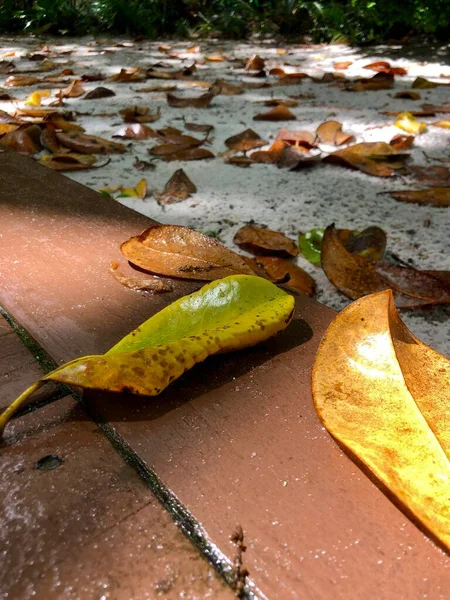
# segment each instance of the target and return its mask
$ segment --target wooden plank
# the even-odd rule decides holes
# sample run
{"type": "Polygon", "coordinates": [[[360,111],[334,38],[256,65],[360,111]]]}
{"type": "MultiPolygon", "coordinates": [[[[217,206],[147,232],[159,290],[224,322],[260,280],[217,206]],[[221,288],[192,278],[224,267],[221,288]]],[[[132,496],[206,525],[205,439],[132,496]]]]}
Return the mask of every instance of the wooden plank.
{"type": "MultiPolygon", "coordinates": [[[[229,535],[238,522],[244,527],[248,546],[246,563],[256,584],[268,597],[319,600],[333,598],[445,598],[450,560],[401,513],[340,450],[320,425],[313,409],[309,382],[311,365],[320,337],[335,313],[305,298],[298,298],[296,320],[281,336],[259,347],[233,356],[216,357],[195,368],[158,398],[149,400],[92,396],[91,405],[126,441],[149,469],[153,469],[202,524],[220,550],[232,557],[229,535]]],[[[36,165],[10,155],[3,162],[0,173],[15,173],[15,186],[26,167],[29,192],[16,199],[13,185],[6,182],[7,192],[0,208],[0,218],[6,229],[2,242],[10,253],[0,252],[0,268],[8,277],[8,284],[0,293],[0,300],[21,319],[58,362],[80,354],[103,351],[127,331],[173,298],[143,298],[109,280],[106,266],[118,256],[118,243],[147,226],[148,220],[52,173],[46,177],[36,165]],[[27,273],[31,274],[28,303],[23,301],[27,273]],[[28,246],[19,243],[16,236],[19,224],[28,246]],[[42,239],[41,254],[31,253],[42,239]],[[41,186],[42,194],[31,191],[41,186]]],[[[179,285],[175,294],[183,293],[188,287],[179,285]]]]}
{"type": "MultiPolygon", "coordinates": [[[[57,599],[106,598],[117,600],[142,599],[158,597],[172,600],[182,597],[190,598],[230,600],[235,596],[176,526],[173,521],[132,467],[125,463],[79,405],[70,396],[13,421],[9,426],[4,443],[0,450],[0,546],[2,550],[2,567],[0,571],[0,597],[27,600],[33,598],[57,599]],[[49,454],[58,457],[63,462],[53,470],[36,469],[38,461],[49,454]]],[[[0,342],[8,341],[8,346],[0,343],[0,356],[14,347],[12,336],[22,346],[16,335],[0,324],[0,342]]],[[[35,376],[36,366],[32,363],[21,369],[25,380],[30,373],[35,376]]],[[[10,386],[0,382],[0,396],[10,386]]]]}

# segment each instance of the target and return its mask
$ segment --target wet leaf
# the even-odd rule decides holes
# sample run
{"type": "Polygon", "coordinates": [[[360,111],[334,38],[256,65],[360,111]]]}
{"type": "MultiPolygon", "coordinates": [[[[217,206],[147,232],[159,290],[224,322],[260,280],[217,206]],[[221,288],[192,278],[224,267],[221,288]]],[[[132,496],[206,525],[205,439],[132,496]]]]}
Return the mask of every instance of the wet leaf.
{"type": "Polygon", "coordinates": [[[278,167],[282,168],[286,168],[292,171],[298,171],[316,166],[321,163],[321,155],[310,155],[305,148],[300,146],[298,147],[289,146],[285,148],[281,157],[277,164],[278,167]]]}
{"type": "Polygon", "coordinates": [[[319,228],[315,228],[303,233],[299,234],[298,244],[301,254],[311,263],[315,265],[320,265],[321,261],[321,246],[324,233],[324,229],[319,228]]]}
{"type": "Polygon", "coordinates": [[[203,108],[208,108],[215,96],[213,93],[208,92],[198,97],[178,97],[171,93],[167,93],[167,100],[168,104],[172,107],[183,108],[190,107],[202,109],[203,108]]]}
{"type": "Polygon", "coordinates": [[[298,249],[295,243],[283,233],[260,227],[253,225],[246,225],[237,231],[233,240],[240,248],[256,255],[263,255],[287,257],[294,257],[298,255],[298,249]]]}
{"type": "Polygon", "coordinates": [[[404,160],[408,155],[401,151],[384,142],[363,142],[341,150],[336,151],[325,157],[324,161],[351,167],[359,170],[370,175],[382,177],[389,177],[395,174],[395,169],[404,167],[404,160]],[[397,161],[394,164],[393,160],[397,161]]]}
{"type": "Polygon", "coordinates": [[[57,133],[57,138],[62,145],[81,154],[111,154],[124,153],[126,150],[125,146],[99,137],[76,132],[70,132],[68,133],[57,133]]]}
{"type": "Polygon", "coordinates": [[[444,187],[437,187],[421,190],[411,190],[395,191],[389,192],[391,196],[397,200],[404,202],[414,203],[441,207],[450,206],[450,188],[444,187]]]}
{"type": "Polygon", "coordinates": [[[172,176],[167,183],[162,193],[160,194],[155,194],[158,204],[163,205],[171,204],[185,200],[197,191],[195,184],[191,181],[184,171],[183,169],[178,169],[172,176]]]}
{"type": "Polygon", "coordinates": [[[156,225],[149,228],[138,236],[132,238],[121,245],[122,254],[133,264],[156,274],[183,278],[209,281],[237,273],[252,274],[251,270],[239,255],[227,248],[217,241],[200,233],[185,227],[173,225],[156,225]]]}
{"type": "Polygon", "coordinates": [[[47,381],[56,381],[84,388],[152,396],[160,393],[172,382],[197,363],[201,362],[211,355],[246,348],[267,339],[285,328],[291,320],[294,309],[294,298],[265,279],[251,275],[238,275],[210,283],[199,290],[174,302],[159,312],[119,342],[105,354],[78,358],[47,374],[22,394],[0,417],[0,431],[4,428],[11,416],[32,393],[47,381]]]}
{"type": "Polygon", "coordinates": [[[260,56],[256,54],[249,59],[245,67],[246,70],[253,71],[261,71],[265,66],[265,61],[260,56]]]}
{"type": "Polygon", "coordinates": [[[143,124],[139,123],[135,123],[122,126],[112,137],[117,137],[121,138],[130,139],[141,140],[154,138],[158,137],[157,133],[151,128],[143,124]]]}
{"type": "Polygon", "coordinates": [[[125,122],[132,123],[145,123],[154,122],[160,119],[161,114],[159,108],[152,112],[151,113],[148,107],[133,105],[124,108],[118,112],[123,118],[125,122]]]}
{"type": "Polygon", "coordinates": [[[213,55],[205,55],[204,59],[208,62],[222,62],[226,59],[221,55],[217,54],[213,55]]]}
{"type": "Polygon", "coordinates": [[[270,256],[260,256],[254,259],[249,259],[246,263],[255,268],[255,272],[264,276],[274,282],[285,284],[287,287],[298,292],[313,297],[315,289],[315,283],[313,279],[308,273],[292,262],[282,258],[270,256]]]}
{"type": "Polygon", "coordinates": [[[232,136],[225,140],[225,145],[229,148],[237,151],[241,151],[245,152],[249,150],[261,147],[267,144],[256,132],[251,129],[248,129],[237,135],[232,136]]]}
{"type": "Polygon", "coordinates": [[[270,164],[276,164],[282,159],[284,151],[289,145],[285,142],[281,140],[276,140],[270,147],[267,151],[259,151],[253,152],[250,156],[251,160],[255,163],[270,164]]]}
{"type": "Polygon", "coordinates": [[[420,93],[408,90],[404,90],[406,91],[401,91],[396,93],[393,98],[404,99],[408,99],[413,100],[415,101],[420,99],[421,97],[420,93]]]}
{"type": "Polygon", "coordinates": [[[397,127],[409,133],[414,134],[420,134],[426,130],[426,123],[420,121],[414,116],[408,112],[403,112],[398,114],[394,124],[397,127]]]}
{"type": "Polygon", "coordinates": [[[344,144],[355,142],[355,138],[353,135],[342,132],[342,123],[331,120],[324,122],[317,127],[316,134],[320,142],[325,144],[338,146],[344,144]]]}
{"type": "Polygon", "coordinates": [[[86,155],[74,153],[64,153],[60,154],[42,155],[38,162],[42,165],[57,171],[77,171],[89,169],[95,166],[103,166],[101,165],[96,165],[97,160],[95,156],[91,155],[86,155]]]}
{"type": "Polygon", "coordinates": [[[28,86],[33,85],[39,82],[39,79],[36,77],[25,75],[10,75],[3,84],[7,87],[15,87],[28,86]]]}
{"type": "Polygon", "coordinates": [[[296,116],[284,105],[279,105],[265,113],[260,113],[253,117],[254,120],[271,121],[276,121],[295,120],[296,116]]]}
{"type": "Polygon", "coordinates": [[[419,77],[416,78],[412,84],[412,88],[415,89],[431,89],[437,87],[438,85],[437,83],[431,82],[425,78],[419,76],[419,77]]]}
{"type": "Polygon", "coordinates": [[[418,340],[404,325],[395,309],[391,292],[386,291],[363,298],[352,304],[338,315],[329,327],[317,353],[313,368],[312,389],[315,407],[322,422],[328,430],[357,460],[373,476],[396,497],[399,503],[436,538],[450,549],[448,500],[450,475],[447,407],[450,400],[450,364],[448,360],[418,340]]]}
{"type": "Polygon", "coordinates": [[[96,99],[101,99],[103,98],[116,96],[116,93],[112,90],[109,89],[105,87],[100,86],[87,93],[84,98],[85,100],[96,99]]]}

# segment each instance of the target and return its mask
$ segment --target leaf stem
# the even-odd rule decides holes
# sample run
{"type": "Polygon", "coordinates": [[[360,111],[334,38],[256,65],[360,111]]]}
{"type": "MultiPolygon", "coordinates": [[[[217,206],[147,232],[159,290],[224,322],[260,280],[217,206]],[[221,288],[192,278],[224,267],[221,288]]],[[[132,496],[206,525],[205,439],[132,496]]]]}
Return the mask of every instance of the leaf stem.
{"type": "Polygon", "coordinates": [[[9,406],[0,416],[0,434],[2,433],[6,425],[14,414],[20,407],[24,401],[28,399],[34,392],[46,383],[46,381],[39,380],[25,390],[17,399],[12,402],[9,406]]]}

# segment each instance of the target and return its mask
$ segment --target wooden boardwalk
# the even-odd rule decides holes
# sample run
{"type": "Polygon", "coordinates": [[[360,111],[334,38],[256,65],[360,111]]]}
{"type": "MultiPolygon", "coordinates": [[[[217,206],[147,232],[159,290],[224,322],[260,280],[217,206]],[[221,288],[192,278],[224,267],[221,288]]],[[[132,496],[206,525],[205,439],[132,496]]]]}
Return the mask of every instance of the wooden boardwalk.
{"type": "MultiPolygon", "coordinates": [[[[88,393],[82,406],[69,395],[56,401],[57,387],[39,396],[34,410],[16,418],[8,427],[1,453],[1,531],[3,564],[0,574],[0,597],[19,599],[34,598],[130,599],[163,598],[232,598],[234,594],[218,575],[227,575],[235,550],[229,538],[238,523],[243,527],[247,546],[245,565],[251,573],[246,597],[310,600],[347,599],[448,599],[450,559],[414,526],[338,447],[316,419],[310,392],[310,370],[317,346],[334,312],[305,297],[298,298],[295,319],[286,331],[266,343],[241,353],[208,358],[154,400],[88,393]],[[64,461],[52,470],[35,468],[38,460],[50,454],[64,461]]],[[[177,282],[174,293],[148,298],[121,286],[108,274],[109,263],[120,258],[119,243],[149,226],[150,220],[19,155],[0,152],[0,303],[7,315],[23,328],[28,350],[6,322],[0,328],[0,405],[4,405],[40,374],[37,359],[58,364],[81,355],[104,352],[130,330],[170,301],[196,288],[195,283],[177,282]]]]}

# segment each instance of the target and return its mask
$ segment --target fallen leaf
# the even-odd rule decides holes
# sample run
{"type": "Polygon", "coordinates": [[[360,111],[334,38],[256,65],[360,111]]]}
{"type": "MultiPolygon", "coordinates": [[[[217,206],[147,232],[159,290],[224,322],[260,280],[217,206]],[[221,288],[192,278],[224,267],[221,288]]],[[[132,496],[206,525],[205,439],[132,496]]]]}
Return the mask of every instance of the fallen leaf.
{"type": "Polygon", "coordinates": [[[288,107],[294,107],[294,108],[298,106],[298,102],[294,100],[287,98],[283,99],[279,98],[272,98],[272,99],[264,101],[264,105],[270,107],[275,107],[281,105],[288,107]]]}
{"type": "Polygon", "coordinates": [[[141,140],[155,138],[159,136],[153,129],[149,127],[144,124],[138,123],[131,123],[133,124],[124,125],[111,137],[117,137],[121,138],[130,139],[141,140]]]}
{"type": "Polygon", "coordinates": [[[221,55],[216,54],[214,55],[205,55],[204,59],[208,62],[222,62],[225,60],[223,56],[221,55]]]}
{"type": "Polygon", "coordinates": [[[185,200],[197,191],[195,184],[191,181],[184,171],[183,169],[178,169],[172,176],[166,184],[162,194],[155,193],[158,204],[163,205],[171,204],[185,200]]]}
{"type": "Polygon", "coordinates": [[[420,121],[414,116],[409,112],[403,112],[398,114],[394,124],[396,127],[402,129],[408,133],[415,134],[420,134],[426,130],[426,123],[420,121]]]}
{"type": "Polygon", "coordinates": [[[46,98],[50,97],[50,92],[45,90],[46,91],[36,91],[31,94],[30,95],[25,102],[25,104],[32,106],[40,106],[41,104],[42,98],[46,98]]]}
{"type": "Polygon", "coordinates": [[[272,85],[276,86],[280,86],[297,85],[303,82],[301,81],[309,76],[305,73],[288,73],[280,77],[277,82],[272,85]]]}
{"type": "Polygon", "coordinates": [[[424,78],[420,76],[416,78],[412,84],[412,88],[415,89],[431,89],[437,87],[438,85],[437,83],[431,82],[425,78],[424,78]]]}
{"type": "Polygon", "coordinates": [[[295,243],[289,238],[280,232],[253,225],[246,225],[237,231],[232,241],[242,249],[257,255],[263,255],[287,257],[296,257],[299,252],[295,243]]]}
{"type": "Polygon", "coordinates": [[[167,145],[168,144],[181,146],[188,147],[194,147],[199,146],[203,144],[205,140],[199,139],[195,137],[188,135],[182,134],[173,128],[167,128],[164,130],[158,130],[157,135],[160,141],[167,145]]]}
{"type": "Polygon", "coordinates": [[[429,104],[423,104],[422,107],[423,110],[432,114],[433,115],[436,113],[450,113],[450,106],[440,106],[429,104]]]}
{"type": "Polygon", "coordinates": [[[414,269],[410,267],[405,267],[391,264],[384,262],[377,262],[374,267],[376,273],[382,277],[392,289],[406,295],[426,301],[426,303],[450,303],[450,285],[443,281],[425,272],[414,269]]]}
{"type": "Polygon", "coordinates": [[[61,154],[54,154],[42,155],[38,162],[42,165],[57,171],[76,171],[89,169],[95,166],[97,161],[96,157],[92,155],[88,155],[73,153],[65,153],[61,154]]]}
{"type": "Polygon", "coordinates": [[[339,70],[345,70],[354,63],[351,61],[340,61],[342,62],[337,62],[333,64],[334,69],[339,70]]]}
{"type": "Polygon", "coordinates": [[[397,134],[397,135],[393,137],[389,143],[389,145],[398,150],[403,150],[412,148],[414,141],[414,136],[412,135],[397,134]]]}
{"type": "Polygon", "coordinates": [[[294,298],[267,280],[252,275],[229,277],[202,287],[199,291],[179,299],[163,309],[123,339],[105,354],[78,358],[50,372],[29,388],[0,416],[0,431],[25,400],[47,381],[56,381],[84,388],[115,392],[125,392],[150,396],[158,394],[195,364],[216,353],[236,350],[252,346],[283,330],[291,320],[294,310],[294,298]]]}
{"type": "Polygon", "coordinates": [[[410,173],[423,184],[432,187],[450,187],[450,167],[439,165],[435,165],[433,166],[428,166],[424,167],[418,166],[412,166],[408,168],[409,175],[410,173]]]}
{"type": "Polygon", "coordinates": [[[394,77],[392,74],[383,72],[378,72],[373,77],[368,79],[364,78],[348,83],[345,88],[348,91],[360,92],[369,91],[376,91],[380,90],[389,89],[393,87],[394,83],[394,77]]]}
{"type": "Polygon", "coordinates": [[[2,136],[8,133],[16,131],[21,125],[20,124],[6,123],[0,123],[0,136],[2,136]]]}
{"type": "Polygon", "coordinates": [[[430,124],[433,126],[445,129],[450,129],[450,120],[446,119],[442,119],[444,120],[441,120],[430,124]]]}
{"type": "Polygon", "coordinates": [[[41,150],[40,143],[40,139],[41,129],[36,125],[26,125],[21,127],[4,135],[0,138],[0,146],[8,148],[24,155],[33,156],[41,150]]]}
{"type": "Polygon", "coordinates": [[[387,241],[385,232],[380,228],[375,226],[371,226],[360,232],[351,230],[343,229],[337,230],[339,238],[349,252],[360,255],[374,261],[378,261],[383,258],[387,241]]]}
{"type": "Polygon", "coordinates": [[[217,79],[210,88],[210,93],[217,95],[226,95],[226,96],[242,94],[244,90],[243,86],[234,84],[223,80],[217,79]]]}
{"type": "Polygon", "coordinates": [[[447,359],[418,340],[404,325],[395,309],[391,291],[386,291],[363,298],[352,304],[338,315],[328,329],[319,347],[313,367],[312,386],[314,404],[320,419],[326,428],[351,455],[397,499],[397,504],[416,520],[446,547],[450,548],[448,501],[450,469],[449,465],[448,414],[445,408],[449,401],[450,363],[447,359]]]}
{"type": "Polygon", "coordinates": [[[131,105],[124,108],[119,111],[119,113],[123,118],[125,122],[134,123],[145,123],[154,122],[160,119],[160,109],[158,108],[152,113],[148,107],[139,106],[135,105],[131,105]]]}
{"type": "Polygon", "coordinates": [[[62,148],[60,143],[57,137],[55,130],[50,127],[45,127],[41,132],[40,138],[40,142],[43,147],[51,153],[55,154],[62,153],[62,148]]]}
{"type": "Polygon", "coordinates": [[[398,201],[421,204],[435,206],[439,207],[450,206],[450,188],[442,187],[432,188],[421,190],[413,190],[395,191],[389,192],[392,197],[398,201]]]}
{"type": "Polygon", "coordinates": [[[178,97],[171,93],[167,93],[167,101],[170,107],[184,108],[188,107],[199,108],[208,108],[215,97],[213,93],[208,92],[198,97],[193,98],[191,97],[178,97]]]}
{"type": "Polygon", "coordinates": [[[226,156],[224,157],[224,161],[226,164],[230,164],[238,167],[245,168],[246,168],[254,164],[251,158],[250,158],[246,156],[237,156],[231,155],[233,156],[226,156]]]}
{"type": "Polygon", "coordinates": [[[152,162],[140,160],[136,158],[135,162],[133,163],[133,167],[140,171],[149,170],[155,170],[156,168],[156,164],[152,162]]]}
{"type": "Polygon", "coordinates": [[[255,163],[270,164],[277,164],[282,158],[284,151],[289,145],[285,142],[281,140],[276,140],[270,147],[267,151],[259,151],[253,152],[250,156],[251,160],[255,163]]]}
{"type": "Polygon", "coordinates": [[[261,147],[268,143],[260,137],[256,132],[251,129],[247,129],[239,134],[232,136],[225,140],[225,145],[229,148],[237,151],[241,151],[245,152],[249,150],[261,147]]]}
{"type": "Polygon", "coordinates": [[[28,86],[33,85],[39,82],[39,79],[36,77],[25,75],[10,75],[3,84],[7,87],[15,87],[28,86]]]}
{"type": "Polygon", "coordinates": [[[84,89],[80,80],[75,80],[70,83],[68,87],[61,89],[58,93],[59,97],[70,98],[74,98],[79,97],[85,94],[86,90],[84,89]]]}
{"type": "Polygon", "coordinates": [[[107,81],[114,82],[120,82],[141,81],[146,79],[148,74],[146,71],[139,68],[127,68],[129,69],[122,68],[119,73],[115,74],[107,79],[107,81]]]}
{"type": "Polygon", "coordinates": [[[74,132],[70,133],[57,133],[57,138],[62,145],[81,154],[110,154],[123,153],[127,150],[124,145],[114,142],[95,136],[74,132]]]}
{"type": "Polygon", "coordinates": [[[338,146],[344,144],[355,142],[355,138],[353,135],[342,132],[342,123],[331,120],[324,122],[317,127],[316,134],[320,142],[325,144],[338,146]]]}
{"type": "Polygon", "coordinates": [[[324,158],[324,162],[329,162],[333,164],[342,164],[359,170],[370,175],[382,177],[389,177],[395,174],[395,168],[404,167],[404,159],[409,155],[392,147],[384,142],[363,142],[341,150],[336,151],[324,158]]]}
{"type": "Polygon", "coordinates": [[[253,117],[254,120],[272,121],[276,121],[295,120],[296,116],[284,105],[279,105],[265,113],[260,113],[253,117]]]}
{"type": "Polygon", "coordinates": [[[204,124],[193,123],[189,122],[185,122],[184,125],[185,129],[192,131],[204,133],[208,134],[214,129],[214,125],[204,124]]]}
{"type": "Polygon", "coordinates": [[[413,100],[415,101],[420,99],[421,97],[420,93],[408,90],[404,90],[406,91],[401,91],[396,93],[393,98],[404,99],[408,99],[413,100]]]}
{"type": "Polygon", "coordinates": [[[295,264],[285,259],[271,256],[260,256],[257,258],[246,261],[250,266],[254,265],[256,274],[260,273],[270,280],[278,283],[282,282],[289,288],[306,295],[313,297],[315,290],[315,283],[312,277],[305,271],[295,264]]]}
{"type": "Polygon", "coordinates": [[[112,90],[109,89],[105,87],[95,87],[92,91],[89,92],[85,95],[84,100],[96,99],[100,99],[108,97],[116,96],[116,93],[112,90]]]}
{"type": "Polygon", "coordinates": [[[312,155],[308,153],[305,147],[299,146],[289,146],[285,148],[281,157],[277,164],[278,167],[282,168],[286,168],[292,171],[298,171],[316,166],[321,163],[321,155],[312,155]]]}
{"type": "Polygon", "coordinates": [[[214,154],[208,150],[203,148],[188,146],[183,146],[172,144],[166,144],[164,145],[155,147],[149,151],[149,153],[166,161],[172,161],[176,160],[181,161],[191,161],[209,159],[214,158],[214,154]]]}
{"type": "Polygon", "coordinates": [[[217,241],[200,233],[185,227],[174,225],[154,225],[147,229],[140,235],[129,239],[121,245],[121,252],[132,264],[156,274],[189,279],[212,281],[226,276],[240,273],[245,274],[253,273],[240,256],[227,248],[217,241]]]}
{"type": "Polygon", "coordinates": [[[301,253],[311,264],[320,265],[321,261],[321,246],[324,233],[324,229],[320,228],[314,228],[306,232],[299,234],[298,243],[299,249],[301,253]]]}
{"type": "Polygon", "coordinates": [[[281,129],[277,135],[277,140],[281,140],[298,148],[308,151],[312,148],[316,147],[316,134],[308,131],[296,130],[281,129]]]}
{"type": "Polygon", "coordinates": [[[265,66],[265,62],[260,56],[256,54],[249,59],[245,67],[246,70],[253,71],[259,71],[263,70],[265,66]]]}
{"type": "Polygon", "coordinates": [[[126,197],[135,197],[144,200],[147,194],[147,179],[141,179],[138,183],[135,188],[126,188],[120,187],[120,193],[117,198],[126,197]]]}
{"type": "Polygon", "coordinates": [[[403,68],[399,67],[391,67],[390,63],[385,61],[377,61],[364,66],[363,68],[372,70],[378,72],[387,73],[393,75],[407,75],[407,70],[403,68]]]}

